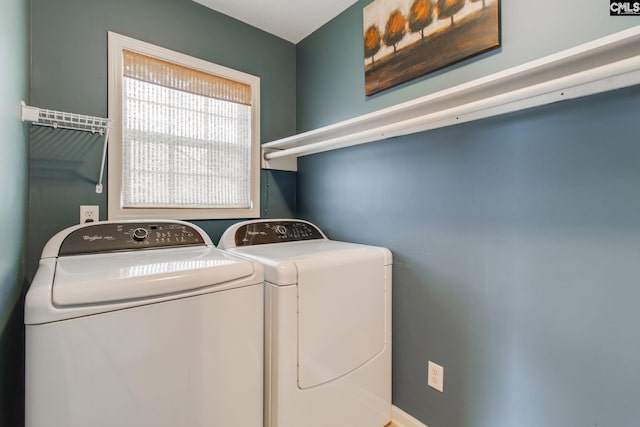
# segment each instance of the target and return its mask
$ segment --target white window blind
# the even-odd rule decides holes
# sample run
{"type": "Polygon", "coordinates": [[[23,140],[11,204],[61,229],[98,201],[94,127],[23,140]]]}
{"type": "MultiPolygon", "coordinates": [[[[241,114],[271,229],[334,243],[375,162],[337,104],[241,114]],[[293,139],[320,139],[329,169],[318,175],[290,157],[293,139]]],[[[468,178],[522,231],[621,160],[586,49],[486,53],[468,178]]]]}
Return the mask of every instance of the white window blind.
{"type": "Polygon", "coordinates": [[[109,33],[109,114],[114,123],[109,149],[109,219],[146,218],[170,218],[189,219],[212,218],[247,218],[259,216],[259,78],[186,55],[113,33],[109,33]]]}
{"type": "Polygon", "coordinates": [[[122,198],[124,207],[163,208],[249,208],[251,203],[251,87],[247,85],[137,53],[125,50],[123,54],[124,73],[123,90],[123,156],[124,160],[122,198]]]}

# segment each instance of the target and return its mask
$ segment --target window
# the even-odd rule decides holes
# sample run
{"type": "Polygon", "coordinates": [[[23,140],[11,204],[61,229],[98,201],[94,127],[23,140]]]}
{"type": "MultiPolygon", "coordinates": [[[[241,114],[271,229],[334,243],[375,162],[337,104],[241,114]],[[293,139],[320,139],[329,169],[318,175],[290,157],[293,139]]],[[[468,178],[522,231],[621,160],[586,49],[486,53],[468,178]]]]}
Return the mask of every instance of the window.
{"type": "Polygon", "coordinates": [[[109,219],[158,218],[198,219],[213,218],[246,218],[259,216],[259,78],[237,71],[110,32],[109,37],[109,116],[113,122],[109,144],[109,170],[108,205],[109,219]]]}

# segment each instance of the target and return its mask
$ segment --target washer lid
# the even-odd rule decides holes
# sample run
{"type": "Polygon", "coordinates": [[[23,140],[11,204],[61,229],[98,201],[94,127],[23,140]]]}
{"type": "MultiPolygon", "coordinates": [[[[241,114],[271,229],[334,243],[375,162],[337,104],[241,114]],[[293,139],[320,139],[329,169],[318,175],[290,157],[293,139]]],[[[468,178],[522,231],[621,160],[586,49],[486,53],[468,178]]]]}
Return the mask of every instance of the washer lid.
{"type": "Polygon", "coordinates": [[[160,249],[151,251],[124,252],[95,255],[78,255],[58,258],[52,289],[52,303],[56,306],[68,306],[109,303],[148,298],[205,288],[248,277],[254,275],[254,266],[250,261],[231,256],[217,249],[208,247],[194,247],[192,248],[160,249]]]}

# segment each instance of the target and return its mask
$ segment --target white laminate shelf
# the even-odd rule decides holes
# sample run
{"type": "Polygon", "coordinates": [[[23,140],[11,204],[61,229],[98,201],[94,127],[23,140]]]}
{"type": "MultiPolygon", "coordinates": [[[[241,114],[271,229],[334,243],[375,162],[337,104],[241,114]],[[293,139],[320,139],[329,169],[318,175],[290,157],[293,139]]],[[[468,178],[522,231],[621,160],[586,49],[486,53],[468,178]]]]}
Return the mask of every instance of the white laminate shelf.
{"type": "Polygon", "coordinates": [[[341,122],[271,142],[262,145],[263,168],[270,169],[297,170],[297,157],[429,130],[494,116],[552,103],[586,96],[640,84],[640,25],[549,56],[416,99],[341,122]]]}

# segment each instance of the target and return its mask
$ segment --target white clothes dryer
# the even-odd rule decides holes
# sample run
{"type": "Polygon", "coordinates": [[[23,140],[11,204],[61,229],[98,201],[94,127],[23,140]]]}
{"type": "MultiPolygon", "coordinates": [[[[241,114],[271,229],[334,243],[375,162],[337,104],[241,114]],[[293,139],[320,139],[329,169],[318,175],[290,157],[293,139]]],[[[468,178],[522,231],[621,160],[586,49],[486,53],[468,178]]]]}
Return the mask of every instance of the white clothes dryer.
{"type": "Polygon", "coordinates": [[[330,240],[313,224],[299,220],[258,220],[236,223],[224,233],[218,247],[234,254],[258,261],[265,267],[265,427],[382,427],[391,421],[391,289],[392,255],[388,249],[330,240]]]}
{"type": "Polygon", "coordinates": [[[26,427],[199,427],[222,426],[263,427],[263,271],[260,264],[216,249],[205,232],[192,224],[179,221],[101,222],[71,227],[55,235],[44,248],[38,271],[26,296],[25,314],[26,336],[26,427]]]}

